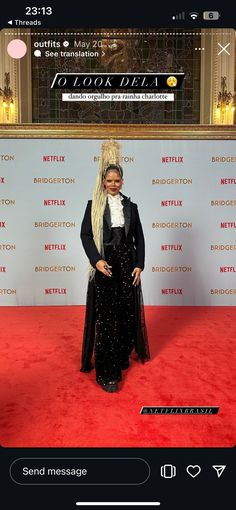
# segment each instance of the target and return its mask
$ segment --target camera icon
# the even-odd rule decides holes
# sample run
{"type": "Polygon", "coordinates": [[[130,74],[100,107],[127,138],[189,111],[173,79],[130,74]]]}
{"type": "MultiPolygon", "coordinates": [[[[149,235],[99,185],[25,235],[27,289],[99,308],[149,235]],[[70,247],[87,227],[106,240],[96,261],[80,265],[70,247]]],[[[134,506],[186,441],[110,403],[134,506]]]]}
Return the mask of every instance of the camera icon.
{"type": "Polygon", "coordinates": [[[176,476],[176,466],[170,464],[166,464],[162,466],[161,467],[161,471],[160,469],[161,475],[162,477],[167,478],[172,478],[176,476]]]}

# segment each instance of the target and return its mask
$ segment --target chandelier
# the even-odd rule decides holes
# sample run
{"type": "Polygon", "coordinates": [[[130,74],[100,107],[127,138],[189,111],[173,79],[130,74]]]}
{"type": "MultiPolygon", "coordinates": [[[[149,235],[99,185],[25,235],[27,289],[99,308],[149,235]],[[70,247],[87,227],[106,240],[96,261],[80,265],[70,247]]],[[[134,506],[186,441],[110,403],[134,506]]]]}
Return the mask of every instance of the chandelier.
{"type": "Polygon", "coordinates": [[[227,80],[226,76],[225,76],[221,78],[221,91],[219,91],[218,96],[217,108],[220,112],[221,113],[230,112],[234,112],[235,110],[235,101],[236,97],[229,91],[228,93],[227,89],[226,80],[227,80]]]}
{"type": "Polygon", "coordinates": [[[13,93],[10,87],[10,72],[5,72],[4,87],[4,89],[0,88],[0,96],[3,96],[2,105],[6,113],[7,119],[8,121],[9,119],[9,114],[10,110],[14,107],[13,94],[13,93]]]}

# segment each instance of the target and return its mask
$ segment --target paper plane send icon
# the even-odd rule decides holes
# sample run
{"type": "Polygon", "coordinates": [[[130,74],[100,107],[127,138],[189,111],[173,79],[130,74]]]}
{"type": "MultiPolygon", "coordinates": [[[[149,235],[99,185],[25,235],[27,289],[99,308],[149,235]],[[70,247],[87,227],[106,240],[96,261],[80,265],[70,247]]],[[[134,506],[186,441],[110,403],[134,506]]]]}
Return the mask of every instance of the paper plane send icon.
{"type": "Polygon", "coordinates": [[[220,479],[220,477],[225,469],[226,467],[226,465],[212,465],[212,466],[216,471],[218,479],[219,477],[220,479]]]}

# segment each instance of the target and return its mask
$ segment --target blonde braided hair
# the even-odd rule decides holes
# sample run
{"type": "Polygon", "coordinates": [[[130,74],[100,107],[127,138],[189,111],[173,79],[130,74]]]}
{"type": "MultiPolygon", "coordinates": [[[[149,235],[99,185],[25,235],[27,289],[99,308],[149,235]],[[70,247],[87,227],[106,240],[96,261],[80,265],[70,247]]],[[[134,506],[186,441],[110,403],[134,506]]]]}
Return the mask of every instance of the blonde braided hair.
{"type": "MultiPolygon", "coordinates": [[[[101,147],[101,155],[99,161],[99,168],[93,193],[92,202],[92,206],[91,215],[93,238],[98,251],[101,255],[101,259],[104,257],[103,238],[103,218],[104,212],[106,205],[107,195],[107,191],[104,189],[103,180],[106,174],[106,171],[110,164],[114,164],[119,165],[121,158],[121,148],[119,143],[113,140],[104,141],[101,147]]],[[[93,278],[95,274],[95,268],[89,264],[89,279],[93,278]]]]}

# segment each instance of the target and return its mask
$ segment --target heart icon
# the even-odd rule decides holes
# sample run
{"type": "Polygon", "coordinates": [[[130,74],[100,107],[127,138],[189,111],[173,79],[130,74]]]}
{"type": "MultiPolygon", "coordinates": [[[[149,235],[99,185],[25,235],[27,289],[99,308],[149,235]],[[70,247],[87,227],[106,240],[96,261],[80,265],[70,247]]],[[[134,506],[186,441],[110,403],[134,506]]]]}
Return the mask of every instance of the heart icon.
{"type": "Polygon", "coordinates": [[[199,475],[201,471],[201,467],[198,465],[188,465],[186,469],[187,473],[192,477],[194,478],[199,475]]]}

